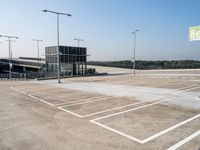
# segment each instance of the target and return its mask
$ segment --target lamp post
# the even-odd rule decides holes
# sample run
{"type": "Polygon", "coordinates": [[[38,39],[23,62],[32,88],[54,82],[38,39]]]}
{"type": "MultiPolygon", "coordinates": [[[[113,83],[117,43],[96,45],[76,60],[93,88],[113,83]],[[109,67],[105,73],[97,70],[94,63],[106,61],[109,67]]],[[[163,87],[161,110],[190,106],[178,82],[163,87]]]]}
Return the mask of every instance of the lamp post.
{"type": "MultiPolygon", "coordinates": [[[[10,55],[11,58],[11,62],[12,60],[13,55],[12,50],[12,43],[17,41],[13,40],[10,40],[10,50],[11,56],[10,55]]],[[[7,40],[5,41],[9,42],[9,40],[7,40]]]]}
{"type": "Polygon", "coordinates": [[[48,10],[42,10],[42,12],[44,12],[48,13],[46,12],[56,14],[57,18],[57,58],[58,72],[58,83],[61,83],[60,78],[60,71],[61,73],[60,68],[60,60],[59,45],[59,15],[63,15],[71,17],[73,15],[70,14],[57,12],[48,10]]]}
{"type": "Polygon", "coordinates": [[[0,35],[0,37],[4,37],[9,39],[8,40],[9,46],[8,44],[9,52],[9,79],[11,79],[11,69],[12,65],[11,60],[11,39],[18,39],[19,37],[14,36],[0,35]]]}
{"type": "Polygon", "coordinates": [[[137,30],[136,30],[133,32],[132,33],[134,36],[134,51],[133,62],[133,66],[134,76],[136,74],[135,71],[136,64],[135,59],[136,55],[135,57],[136,49],[136,36],[137,32],[139,32],[138,28],[137,30]]]}
{"type": "Polygon", "coordinates": [[[43,42],[43,40],[33,39],[33,42],[34,40],[37,44],[37,48],[38,56],[38,66],[39,64],[39,54],[40,56],[39,49],[39,42],[43,42]]]}

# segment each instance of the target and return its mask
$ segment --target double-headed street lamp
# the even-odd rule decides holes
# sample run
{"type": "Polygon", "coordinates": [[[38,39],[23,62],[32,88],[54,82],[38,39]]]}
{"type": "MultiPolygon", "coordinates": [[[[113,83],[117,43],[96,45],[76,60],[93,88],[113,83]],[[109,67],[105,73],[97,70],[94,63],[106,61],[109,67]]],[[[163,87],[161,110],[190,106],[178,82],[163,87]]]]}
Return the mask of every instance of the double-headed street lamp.
{"type": "Polygon", "coordinates": [[[57,18],[57,57],[58,71],[58,83],[61,83],[60,78],[60,71],[61,73],[60,68],[60,60],[59,45],[59,15],[63,15],[71,17],[73,15],[70,14],[57,12],[48,10],[42,10],[42,12],[46,12],[56,14],[57,18]]]}
{"type": "Polygon", "coordinates": [[[136,63],[135,59],[136,55],[135,57],[136,49],[136,36],[137,32],[139,32],[138,28],[137,30],[136,30],[133,32],[132,33],[134,36],[134,50],[133,63],[133,68],[134,74],[135,76],[135,71],[136,63]]]}
{"type": "Polygon", "coordinates": [[[43,40],[33,39],[33,42],[34,40],[37,44],[37,48],[38,56],[38,66],[39,64],[39,54],[40,56],[39,49],[39,42],[43,42],[43,40]]]}
{"type": "Polygon", "coordinates": [[[11,59],[11,39],[18,39],[19,37],[14,36],[0,35],[0,37],[4,37],[9,39],[8,40],[9,46],[8,44],[9,52],[9,79],[11,79],[11,66],[12,68],[11,59]]]}
{"type": "Polygon", "coordinates": [[[80,47],[80,42],[85,41],[82,39],[75,38],[74,41],[75,39],[78,43],[78,47],[80,47]]]}

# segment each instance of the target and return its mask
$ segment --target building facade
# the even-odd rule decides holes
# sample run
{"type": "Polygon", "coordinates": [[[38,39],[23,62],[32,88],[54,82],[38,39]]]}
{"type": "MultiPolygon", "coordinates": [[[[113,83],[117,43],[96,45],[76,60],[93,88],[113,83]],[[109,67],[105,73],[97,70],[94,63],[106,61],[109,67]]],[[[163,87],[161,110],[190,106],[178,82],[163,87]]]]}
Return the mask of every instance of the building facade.
{"type": "Polygon", "coordinates": [[[61,69],[60,75],[65,77],[66,76],[70,76],[85,75],[87,72],[87,49],[83,47],[77,47],[63,46],[59,46],[59,48],[56,47],[58,46],[52,46],[50,47],[46,47],[45,50],[46,63],[47,75],[48,76],[50,77],[57,76],[58,66],[57,58],[57,54],[59,53],[60,63],[60,71],[61,69]]]}

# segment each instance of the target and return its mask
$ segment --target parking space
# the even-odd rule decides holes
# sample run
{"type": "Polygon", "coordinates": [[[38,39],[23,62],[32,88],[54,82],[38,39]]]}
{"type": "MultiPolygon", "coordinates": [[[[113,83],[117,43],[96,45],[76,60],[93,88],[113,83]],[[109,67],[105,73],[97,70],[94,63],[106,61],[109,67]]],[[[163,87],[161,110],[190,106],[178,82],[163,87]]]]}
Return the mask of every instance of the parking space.
{"type": "Polygon", "coordinates": [[[53,86],[48,86],[36,84],[32,86],[28,85],[29,86],[18,86],[17,88],[13,88],[21,92],[26,95],[40,99],[44,102],[46,102],[54,106],[57,105],[64,105],[81,102],[85,101],[89,101],[96,100],[96,98],[102,98],[106,97],[105,95],[93,93],[84,92],[73,90],[60,88],[58,89],[57,87],[53,86]]]}
{"type": "Polygon", "coordinates": [[[139,107],[126,111],[110,115],[95,119],[90,122],[92,122],[104,128],[119,134],[130,139],[143,144],[152,140],[166,133],[183,125],[200,117],[200,111],[189,110],[166,105],[168,101],[164,101],[164,103],[153,103],[156,105],[144,105],[147,107],[139,107]],[[159,109],[159,114],[158,112],[159,109]]]}
{"type": "MultiPolygon", "coordinates": [[[[126,74],[113,76],[76,78],[62,80],[62,84],[58,85],[56,81],[29,81],[15,82],[5,81],[1,84],[7,83],[8,88],[3,90],[11,90],[14,92],[10,96],[15,95],[15,99],[19,99],[16,106],[23,106],[26,100],[31,100],[26,102],[25,108],[31,107],[31,110],[26,109],[28,114],[34,109],[35,112],[42,112],[44,108],[51,113],[47,114],[48,118],[53,118],[51,127],[54,123],[58,128],[66,126],[63,130],[64,134],[60,133],[64,137],[70,133],[70,140],[76,141],[83,146],[81,140],[87,137],[86,143],[93,142],[89,144],[102,145],[87,149],[119,149],[156,150],[198,150],[200,147],[200,125],[200,83],[197,75],[192,77],[190,73],[185,73],[178,71],[171,74],[160,72],[158,76],[155,73],[143,72],[134,77],[130,74],[126,74]],[[40,104],[42,109],[39,110],[40,104]],[[55,114],[52,115],[52,110],[55,114]]],[[[14,107],[14,99],[10,105],[5,108],[14,107]]],[[[4,113],[8,109],[3,109],[4,113]]],[[[34,128],[29,129],[33,132],[34,128]]],[[[56,132],[54,136],[58,136],[56,132]]],[[[3,127],[3,129],[8,127],[3,127]]]]}
{"type": "Polygon", "coordinates": [[[143,103],[133,98],[119,97],[108,97],[104,98],[98,99],[95,101],[87,102],[83,102],[72,104],[67,105],[60,107],[68,111],[75,113],[82,118],[85,117],[93,116],[94,115],[103,113],[108,112],[115,110],[124,108],[139,104],[143,103]]]}

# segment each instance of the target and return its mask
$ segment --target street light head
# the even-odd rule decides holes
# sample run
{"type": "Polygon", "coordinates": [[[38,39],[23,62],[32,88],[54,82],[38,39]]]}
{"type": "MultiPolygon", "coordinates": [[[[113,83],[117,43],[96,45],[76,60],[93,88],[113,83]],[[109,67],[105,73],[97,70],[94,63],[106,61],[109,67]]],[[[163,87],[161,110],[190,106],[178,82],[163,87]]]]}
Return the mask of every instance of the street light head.
{"type": "Polygon", "coordinates": [[[34,41],[43,42],[43,40],[35,39],[31,39],[34,41]]]}
{"type": "Polygon", "coordinates": [[[42,10],[42,12],[48,12],[48,10],[42,10]]]}
{"type": "Polygon", "coordinates": [[[67,16],[71,17],[73,15],[69,14],[67,16]]]}
{"type": "Polygon", "coordinates": [[[138,29],[133,32],[131,33],[134,34],[139,31],[141,30],[138,29]]]}
{"type": "Polygon", "coordinates": [[[83,39],[79,39],[75,38],[74,40],[81,41],[85,41],[83,39]]]}

